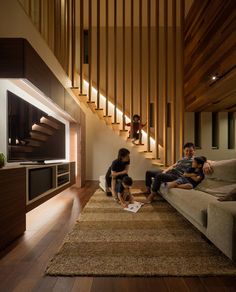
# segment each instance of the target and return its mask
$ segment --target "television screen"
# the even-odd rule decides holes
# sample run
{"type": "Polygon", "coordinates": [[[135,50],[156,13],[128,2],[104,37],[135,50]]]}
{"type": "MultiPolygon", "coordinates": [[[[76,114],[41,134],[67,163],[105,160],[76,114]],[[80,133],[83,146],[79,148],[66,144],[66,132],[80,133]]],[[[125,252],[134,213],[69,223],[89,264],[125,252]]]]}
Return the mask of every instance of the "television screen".
{"type": "Polygon", "coordinates": [[[35,161],[54,160],[65,159],[65,124],[50,116],[36,107],[9,91],[7,91],[8,109],[8,162],[19,161],[35,161]]]}

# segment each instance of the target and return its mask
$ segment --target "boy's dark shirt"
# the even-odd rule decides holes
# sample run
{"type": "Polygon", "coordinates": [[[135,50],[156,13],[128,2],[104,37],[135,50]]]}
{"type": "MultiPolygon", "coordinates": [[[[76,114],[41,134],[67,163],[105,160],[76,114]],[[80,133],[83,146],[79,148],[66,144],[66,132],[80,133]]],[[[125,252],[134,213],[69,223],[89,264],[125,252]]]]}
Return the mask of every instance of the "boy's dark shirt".
{"type": "Polygon", "coordinates": [[[202,183],[201,182],[205,177],[204,172],[203,174],[203,169],[199,169],[191,167],[192,168],[187,169],[186,173],[194,173],[198,175],[196,176],[200,176],[200,180],[199,181],[195,181],[191,178],[190,177],[186,177],[193,186],[195,188],[198,184],[202,183]]]}

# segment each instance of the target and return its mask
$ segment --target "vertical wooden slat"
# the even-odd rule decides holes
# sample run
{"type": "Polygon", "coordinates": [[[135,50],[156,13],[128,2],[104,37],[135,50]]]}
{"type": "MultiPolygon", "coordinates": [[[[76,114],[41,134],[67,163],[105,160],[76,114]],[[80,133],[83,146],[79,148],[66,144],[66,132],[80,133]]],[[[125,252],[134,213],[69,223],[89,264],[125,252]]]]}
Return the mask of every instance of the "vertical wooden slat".
{"type": "MultiPolygon", "coordinates": [[[[54,52],[55,50],[54,44],[55,42],[55,5],[54,1],[48,1],[48,33],[49,45],[52,51],[54,52]]],[[[72,29],[72,24],[71,27],[72,29]]],[[[71,47],[72,49],[72,46],[71,47]]]]}
{"type": "Polygon", "coordinates": [[[131,124],[131,128],[133,128],[133,120],[132,118],[134,114],[134,45],[133,47],[134,42],[133,38],[135,37],[133,36],[134,30],[134,0],[131,0],[131,90],[130,107],[130,112],[131,124]]]}
{"type": "Polygon", "coordinates": [[[117,0],[114,0],[114,123],[117,123],[117,0]]]}
{"type": "Polygon", "coordinates": [[[72,0],[72,27],[71,25],[72,29],[71,33],[72,41],[72,53],[71,51],[72,59],[72,67],[71,65],[72,71],[71,70],[72,87],[76,86],[75,85],[75,59],[76,43],[76,33],[75,29],[76,25],[75,20],[75,8],[76,10],[75,4],[75,0],[72,0]]]}
{"type": "Polygon", "coordinates": [[[162,118],[163,128],[163,162],[165,166],[167,163],[167,100],[168,80],[168,51],[167,53],[168,45],[168,1],[164,1],[164,43],[163,41],[164,47],[164,66],[163,71],[164,69],[163,80],[163,109],[162,113],[163,119],[162,118]]]}
{"type": "Polygon", "coordinates": [[[108,116],[108,109],[109,91],[109,34],[109,6],[108,1],[110,0],[106,0],[106,106],[105,115],[108,116]]]}
{"type": "Polygon", "coordinates": [[[47,42],[50,48],[51,46],[50,31],[50,4],[48,0],[47,1],[47,9],[46,7],[47,13],[47,29],[46,27],[47,33],[46,31],[47,35],[47,42]]]}
{"type": "Polygon", "coordinates": [[[43,22],[42,19],[43,21],[42,12],[43,12],[42,5],[42,0],[39,0],[39,31],[42,35],[43,27],[43,22]]]}
{"type": "Polygon", "coordinates": [[[72,25],[72,20],[71,15],[72,17],[72,12],[71,1],[69,0],[69,4],[68,9],[69,9],[68,20],[68,30],[69,34],[68,39],[68,53],[69,57],[68,72],[69,77],[71,78],[71,68],[72,64],[71,59],[71,45],[72,47],[71,38],[71,29],[70,29],[72,25]]]}
{"type": "Polygon", "coordinates": [[[156,30],[156,86],[155,105],[155,149],[155,158],[158,159],[159,159],[159,0],[156,0],[155,22],[156,30]]]}
{"type": "Polygon", "coordinates": [[[126,60],[125,43],[125,35],[126,37],[125,30],[125,0],[123,0],[123,91],[122,108],[122,129],[125,130],[125,108],[126,90],[126,81],[125,66],[126,60]]]}
{"type": "Polygon", "coordinates": [[[100,107],[100,0],[97,0],[97,109],[101,108],[100,107]]]}
{"type": "Polygon", "coordinates": [[[180,38],[180,61],[181,67],[180,71],[181,77],[180,96],[180,106],[179,113],[180,117],[179,136],[180,134],[179,143],[179,151],[180,157],[182,156],[182,152],[184,143],[184,112],[185,108],[184,91],[184,33],[185,13],[185,0],[181,0],[180,3],[180,31],[181,29],[180,38]]]}
{"type": "Polygon", "coordinates": [[[33,0],[29,0],[29,7],[28,5],[29,9],[29,16],[32,20],[32,5],[31,1],[33,0]]]}
{"type": "Polygon", "coordinates": [[[67,72],[67,4],[68,0],[64,0],[64,4],[63,19],[63,37],[62,41],[63,45],[63,67],[66,72],[67,72]]]}
{"type": "Polygon", "coordinates": [[[84,0],[80,0],[80,92],[81,96],[83,93],[83,78],[84,74],[83,70],[84,56],[84,0]]]}
{"type": "Polygon", "coordinates": [[[176,0],[172,0],[172,58],[173,56],[172,61],[173,62],[172,67],[172,86],[171,105],[171,164],[174,164],[176,160],[176,0]]]}
{"type": "Polygon", "coordinates": [[[150,148],[150,105],[151,87],[151,0],[147,0],[147,21],[148,37],[147,44],[148,48],[147,53],[147,58],[148,76],[148,86],[147,95],[146,106],[147,124],[147,150],[149,153],[151,149],[150,148]]]}
{"type": "Polygon", "coordinates": [[[89,102],[91,102],[92,94],[92,0],[89,0],[89,32],[89,102]]]}
{"type": "MultiPolygon", "coordinates": [[[[139,68],[139,81],[140,85],[139,100],[139,107],[140,123],[142,123],[142,90],[143,86],[142,85],[142,52],[142,0],[139,0],[139,68]]],[[[139,136],[139,142],[141,145],[142,141],[141,135],[139,135],[139,136]]]]}
{"type": "Polygon", "coordinates": [[[68,0],[67,22],[67,33],[68,31],[67,40],[67,54],[68,58],[67,69],[68,74],[70,77],[71,61],[70,49],[71,45],[71,33],[70,29],[71,23],[71,0],[68,0]]]}

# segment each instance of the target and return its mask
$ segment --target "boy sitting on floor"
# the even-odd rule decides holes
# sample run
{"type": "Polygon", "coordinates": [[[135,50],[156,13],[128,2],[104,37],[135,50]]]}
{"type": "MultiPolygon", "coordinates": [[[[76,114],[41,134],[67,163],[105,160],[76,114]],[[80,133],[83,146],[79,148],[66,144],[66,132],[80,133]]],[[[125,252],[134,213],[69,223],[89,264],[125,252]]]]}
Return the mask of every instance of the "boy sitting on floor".
{"type": "Polygon", "coordinates": [[[199,157],[196,157],[194,158],[192,163],[192,167],[190,168],[185,172],[184,172],[183,176],[176,180],[165,184],[165,187],[170,188],[174,188],[191,189],[195,188],[204,178],[205,176],[203,172],[203,166],[207,159],[203,156],[199,157]]]}
{"type": "Polygon", "coordinates": [[[122,178],[124,179],[118,181],[116,185],[116,192],[118,196],[118,200],[122,207],[127,208],[129,204],[133,204],[134,203],[134,199],[130,192],[130,189],[133,183],[132,178],[128,176],[126,176],[122,178]]]}

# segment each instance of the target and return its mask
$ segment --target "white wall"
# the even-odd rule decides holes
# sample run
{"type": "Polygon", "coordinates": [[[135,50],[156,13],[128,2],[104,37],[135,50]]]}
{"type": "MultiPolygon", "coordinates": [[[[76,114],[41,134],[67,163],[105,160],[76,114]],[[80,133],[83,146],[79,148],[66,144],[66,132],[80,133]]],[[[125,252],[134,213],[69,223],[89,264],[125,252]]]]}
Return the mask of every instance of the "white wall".
{"type": "MultiPolygon", "coordinates": [[[[211,160],[218,160],[236,158],[236,149],[228,149],[228,125],[227,112],[219,112],[219,149],[212,149],[212,123],[211,112],[201,112],[201,149],[197,149],[196,154],[201,155],[207,156],[206,157],[211,160]]],[[[185,142],[194,142],[194,112],[187,112],[185,115],[185,142]]],[[[234,114],[235,128],[235,132],[236,130],[236,114],[234,114]]],[[[235,146],[236,144],[236,132],[235,133],[235,146]]]]}
{"type": "Polygon", "coordinates": [[[87,155],[86,172],[86,178],[89,180],[98,180],[99,176],[105,174],[112,161],[117,158],[117,154],[119,149],[124,147],[130,150],[131,154],[131,161],[129,174],[133,179],[138,180],[145,180],[145,171],[148,169],[157,169],[157,167],[151,165],[150,160],[144,158],[144,156],[136,151],[132,146],[128,146],[125,140],[124,140],[115,133],[102,121],[89,109],[89,108],[85,109],[86,115],[86,151],[87,155]]]}
{"type": "Polygon", "coordinates": [[[42,96],[42,101],[39,101],[38,97],[33,96],[29,94],[25,91],[16,85],[15,86],[14,81],[13,81],[6,79],[0,79],[0,103],[1,107],[0,124],[0,152],[4,153],[5,156],[7,156],[7,90],[8,90],[30,103],[52,116],[59,120],[65,124],[66,134],[66,160],[69,160],[69,122],[63,118],[59,115],[54,113],[57,110],[53,110],[53,104],[52,102],[52,107],[50,108],[43,103],[43,98],[42,96]]]}

